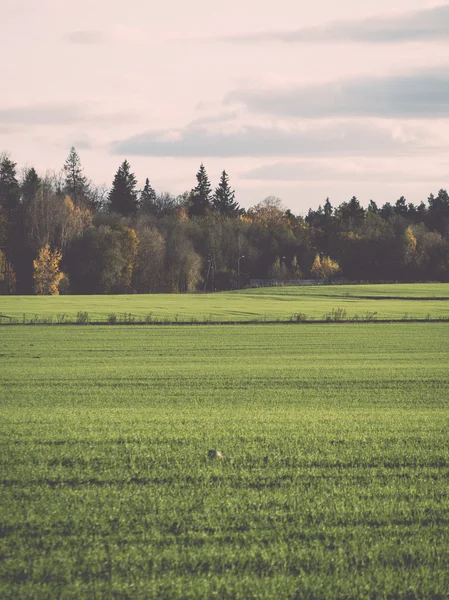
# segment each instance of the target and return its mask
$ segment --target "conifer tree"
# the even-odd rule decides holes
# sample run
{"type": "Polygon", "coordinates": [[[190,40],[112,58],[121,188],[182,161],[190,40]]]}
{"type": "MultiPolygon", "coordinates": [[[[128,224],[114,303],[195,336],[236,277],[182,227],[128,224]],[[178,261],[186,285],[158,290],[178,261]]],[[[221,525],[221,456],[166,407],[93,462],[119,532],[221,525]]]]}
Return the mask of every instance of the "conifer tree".
{"type": "Polygon", "coordinates": [[[333,207],[328,197],[324,205],[324,215],[326,219],[326,220],[332,217],[333,215],[333,207]]]}
{"type": "Polygon", "coordinates": [[[26,207],[34,199],[41,183],[41,180],[36,171],[33,167],[26,169],[23,179],[21,183],[21,192],[22,202],[26,207]]]}
{"type": "Polygon", "coordinates": [[[9,220],[11,220],[14,212],[18,209],[20,197],[20,187],[16,175],[16,163],[10,160],[8,155],[0,155],[0,205],[5,212],[9,220]]]}
{"type": "Polygon", "coordinates": [[[213,200],[213,206],[216,211],[227,217],[237,216],[239,213],[239,206],[235,199],[235,191],[230,188],[229,181],[229,177],[225,170],[222,173],[219,184],[214,193],[213,200]]]}
{"type": "Polygon", "coordinates": [[[89,193],[89,183],[87,179],[83,174],[83,168],[81,164],[80,158],[74,147],[72,147],[63,167],[65,177],[64,184],[64,193],[71,198],[75,205],[79,205],[86,201],[89,193]]]}
{"type": "Polygon", "coordinates": [[[196,176],[198,182],[196,187],[192,190],[190,198],[189,215],[192,216],[204,216],[211,205],[211,185],[204,165],[201,163],[199,170],[196,176]]]}
{"type": "Polygon", "coordinates": [[[143,212],[150,214],[156,215],[157,211],[156,204],[156,193],[150,183],[148,178],[146,178],[145,185],[140,194],[139,205],[139,209],[143,212]]]}
{"type": "Polygon", "coordinates": [[[115,212],[123,215],[127,217],[136,213],[138,205],[137,193],[136,189],[137,181],[135,175],[130,170],[130,165],[126,159],[120,166],[115,175],[108,199],[110,212],[115,212]]]}

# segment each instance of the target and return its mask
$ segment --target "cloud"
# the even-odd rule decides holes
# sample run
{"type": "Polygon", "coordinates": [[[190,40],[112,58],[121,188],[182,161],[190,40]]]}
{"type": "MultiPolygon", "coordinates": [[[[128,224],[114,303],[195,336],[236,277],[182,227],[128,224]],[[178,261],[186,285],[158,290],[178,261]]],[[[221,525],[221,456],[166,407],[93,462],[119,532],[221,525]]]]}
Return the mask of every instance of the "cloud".
{"type": "Polygon", "coordinates": [[[242,157],[284,156],[288,157],[311,156],[347,156],[362,153],[366,155],[398,154],[409,154],[420,147],[420,141],[415,141],[413,145],[385,128],[380,128],[373,125],[353,122],[320,125],[304,129],[279,127],[244,126],[239,128],[227,126],[225,130],[217,131],[197,124],[194,122],[179,130],[151,130],[113,143],[110,150],[115,154],[160,157],[242,157]]]}
{"type": "Polygon", "coordinates": [[[428,173],[422,174],[412,171],[405,171],[375,168],[364,165],[345,165],[341,168],[321,162],[276,162],[258,167],[243,173],[241,177],[248,180],[269,181],[292,182],[315,181],[343,181],[390,182],[403,181],[407,182],[416,181],[433,181],[436,177],[428,173]]]}
{"type": "Polygon", "coordinates": [[[13,107],[0,108],[0,124],[6,123],[8,126],[21,125],[35,126],[42,125],[54,126],[59,125],[67,125],[84,122],[107,123],[114,122],[112,123],[131,121],[136,118],[136,114],[127,112],[109,113],[90,113],[86,111],[84,105],[68,103],[50,103],[13,107]]]}
{"type": "Polygon", "coordinates": [[[419,41],[449,41],[449,5],[440,5],[432,8],[389,16],[381,16],[349,21],[336,21],[322,27],[303,28],[287,31],[269,31],[221,38],[225,41],[236,42],[257,43],[271,41],[279,41],[289,43],[314,42],[345,42],[368,43],[399,43],[419,41]]]}
{"type": "Polygon", "coordinates": [[[108,37],[104,33],[100,31],[88,30],[79,30],[68,33],[65,37],[65,39],[74,44],[83,45],[94,45],[103,44],[108,42],[108,37]]]}
{"type": "Polygon", "coordinates": [[[73,104],[55,104],[32,105],[17,107],[0,108],[0,123],[4,123],[18,125],[57,125],[77,122],[83,119],[83,112],[80,106],[73,104]]]}
{"type": "Polygon", "coordinates": [[[316,118],[345,117],[417,118],[449,118],[449,67],[427,72],[422,71],[406,75],[374,77],[362,77],[336,80],[319,84],[305,85],[284,89],[238,89],[228,94],[225,101],[229,103],[235,102],[242,103],[251,111],[287,117],[316,118]]]}

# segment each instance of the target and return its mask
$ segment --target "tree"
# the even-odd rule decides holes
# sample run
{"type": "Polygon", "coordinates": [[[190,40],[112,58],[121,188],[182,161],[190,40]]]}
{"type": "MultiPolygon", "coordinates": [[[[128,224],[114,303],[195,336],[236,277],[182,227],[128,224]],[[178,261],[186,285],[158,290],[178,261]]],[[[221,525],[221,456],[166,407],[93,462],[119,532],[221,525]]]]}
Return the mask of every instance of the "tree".
{"type": "Polygon", "coordinates": [[[436,198],[432,193],[428,199],[429,206],[428,213],[428,224],[429,228],[437,231],[442,234],[449,234],[449,193],[444,189],[440,189],[436,198]]]}
{"type": "Polygon", "coordinates": [[[280,198],[273,196],[267,196],[264,200],[248,210],[247,214],[250,216],[253,222],[262,223],[266,225],[269,223],[279,223],[283,221],[285,216],[285,209],[280,198]]]}
{"type": "Polygon", "coordinates": [[[326,220],[328,220],[332,217],[333,213],[333,208],[329,198],[327,198],[325,203],[324,206],[324,215],[326,220]]]}
{"type": "Polygon", "coordinates": [[[11,221],[15,212],[19,207],[20,195],[20,188],[16,173],[16,163],[10,160],[8,154],[4,154],[0,156],[0,205],[6,213],[9,222],[11,221]]]}
{"type": "Polygon", "coordinates": [[[65,175],[64,188],[64,193],[70,197],[76,206],[87,203],[89,192],[89,183],[87,179],[83,174],[80,158],[74,147],[71,147],[69,155],[66,160],[63,169],[65,175]]]}
{"type": "Polygon", "coordinates": [[[130,170],[130,165],[126,159],[120,166],[116,173],[113,181],[112,188],[109,194],[109,211],[119,213],[127,217],[136,213],[138,205],[136,186],[137,180],[134,174],[130,170]]]}
{"type": "Polygon", "coordinates": [[[337,262],[332,260],[329,256],[325,256],[321,257],[318,253],[315,257],[311,270],[313,276],[327,281],[333,278],[340,272],[340,268],[337,262]]]}
{"type": "Polygon", "coordinates": [[[91,213],[87,208],[83,208],[79,206],[75,206],[70,197],[66,196],[62,203],[59,201],[58,245],[61,249],[65,249],[73,239],[82,236],[83,232],[91,225],[92,219],[91,213]]]}
{"type": "Polygon", "coordinates": [[[184,230],[178,222],[177,226],[171,231],[166,241],[166,266],[164,279],[171,292],[194,292],[201,280],[201,257],[195,251],[192,243],[188,238],[184,230]]]}
{"type": "Polygon", "coordinates": [[[14,269],[10,262],[7,260],[6,255],[1,249],[0,252],[0,294],[10,294],[15,293],[16,289],[16,277],[14,269]]]}
{"type": "Polygon", "coordinates": [[[139,238],[135,230],[129,227],[121,226],[119,228],[121,247],[121,253],[124,263],[121,275],[121,278],[118,284],[118,291],[127,293],[131,293],[131,283],[134,269],[136,265],[136,261],[139,243],[139,238]]]}
{"type": "Polygon", "coordinates": [[[197,185],[191,192],[189,206],[189,216],[204,216],[207,212],[211,205],[211,194],[212,188],[204,165],[201,163],[199,170],[196,176],[197,180],[197,185]]]}
{"type": "Polygon", "coordinates": [[[386,202],[382,207],[380,210],[380,214],[383,219],[387,220],[391,218],[395,214],[394,207],[388,202],[386,202]]]}
{"type": "Polygon", "coordinates": [[[50,243],[55,247],[65,250],[69,243],[83,234],[84,230],[90,226],[92,218],[89,209],[74,205],[69,195],[62,198],[56,193],[48,183],[44,180],[37,193],[27,208],[26,223],[27,223],[28,241],[33,248],[40,248],[50,243]]]}
{"type": "Polygon", "coordinates": [[[27,207],[35,197],[41,184],[41,179],[38,175],[35,169],[32,167],[26,169],[24,173],[20,188],[21,192],[22,204],[27,207]]]}
{"type": "Polygon", "coordinates": [[[375,201],[371,200],[370,199],[367,211],[371,214],[377,214],[379,211],[379,209],[375,201]]]}
{"type": "Polygon", "coordinates": [[[156,196],[156,192],[152,187],[150,183],[148,178],[146,178],[145,185],[143,189],[140,193],[139,206],[140,211],[157,216],[156,196]]]}
{"type": "Polygon", "coordinates": [[[57,250],[52,252],[48,243],[40,249],[37,259],[33,261],[34,271],[34,279],[35,293],[38,295],[59,295],[59,283],[64,276],[59,269],[59,264],[62,258],[61,253],[57,250]]]}
{"type": "Polygon", "coordinates": [[[136,267],[134,271],[134,285],[138,293],[157,293],[163,283],[164,269],[165,241],[161,233],[152,227],[142,227],[138,229],[139,242],[136,263],[136,267]]]}
{"type": "Polygon", "coordinates": [[[16,164],[5,154],[0,156],[0,246],[4,249],[8,267],[6,272],[12,275],[8,277],[8,284],[9,292],[16,288],[16,273],[17,275],[17,292],[22,293],[32,291],[32,264],[33,254],[28,252],[25,225],[25,215],[24,204],[20,202],[21,193],[20,186],[16,174],[16,164]]]}
{"type": "Polygon", "coordinates": [[[354,195],[349,202],[344,202],[338,207],[337,211],[337,215],[342,221],[347,223],[351,227],[355,225],[364,218],[365,214],[365,209],[360,205],[359,201],[354,195]]]}
{"type": "Polygon", "coordinates": [[[239,206],[235,199],[235,192],[231,188],[229,184],[229,177],[225,171],[223,171],[220,180],[219,184],[214,193],[213,200],[213,209],[227,217],[236,217],[239,213],[239,206]]]}
{"type": "Polygon", "coordinates": [[[408,207],[407,202],[404,196],[401,196],[396,202],[394,208],[395,215],[396,214],[405,217],[407,216],[408,212],[408,207]]]}
{"type": "Polygon", "coordinates": [[[406,265],[411,265],[416,260],[417,250],[417,240],[414,234],[412,227],[408,226],[405,230],[403,237],[403,260],[406,265]]]}
{"type": "Polygon", "coordinates": [[[71,283],[71,287],[75,293],[105,294],[120,293],[129,293],[138,247],[138,238],[135,231],[123,225],[110,226],[105,224],[98,227],[90,227],[83,236],[75,240],[67,254],[66,267],[71,283]]]}
{"type": "Polygon", "coordinates": [[[270,277],[275,280],[282,281],[286,279],[288,275],[288,271],[284,261],[285,257],[276,256],[276,257],[271,267],[270,272],[270,277]]]}
{"type": "Polygon", "coordinates": [[[290,267],[291,274],[293,279],[298,280],[302,278],[302,273],[300,267],[298,263],[298,260],[296,255],[294,255],[290,267]]]}

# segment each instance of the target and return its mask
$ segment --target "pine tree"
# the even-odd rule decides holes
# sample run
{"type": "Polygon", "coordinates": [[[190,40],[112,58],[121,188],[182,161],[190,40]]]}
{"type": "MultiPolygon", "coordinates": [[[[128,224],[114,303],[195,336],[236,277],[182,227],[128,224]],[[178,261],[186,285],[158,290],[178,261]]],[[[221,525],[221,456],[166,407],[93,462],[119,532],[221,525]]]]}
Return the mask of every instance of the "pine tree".
{"type": "Polygon", "coordinates": [[[26,206],[34,199],[41,183],[41,180],[36,171],[33,167],[26,169],[21,185],[21,191],[22,203],[26,206]]]}
{"type": "Polygon", "coordinates": [[[192,216],[204,216],[211,205],[211,185],[205,168],[202,163],[196,176],[198,182],[196,187],[192,190],[190,198],[189,215],[192,216]]]}
{"type": "Polygon", "coordinates": [[[32,259],[33,255],[28,245],[26,222],[26,205],[22,194],[22,190],[16,176],[16,164],[10,160],[7,155],[0,156],[0,239],[0,246],[4,247],[11,274],[13,270],[17,276],[17,293],[30,293],[32,289],[32,259]]]}
{"type": "Polygon", "coordinates": [[[145,185],[143,189],[140,193],[139,205],[139,209],[143,212],[150,214],[157,215],[156,198],[156,192],[152,187],[150,183],[148,178],[146,178],[145,185]]]}
{"type": "Polygon", "coordinates": [[[229,181],[229,177],[225,171],[223,171],[220,180],[219,184],[215,191],[213,198],[213,206],[216,211],[227,217],[237,216],[240,209],[238,204],[235,200],[235,191],[230,188],[229,181]]]}
{"type": "Polygon", "coordinates": [[[330,219],[333,215],[333,207],[328,197],[324,205],[324,215],[326,220],[330,219]]]}
{"type": "Polygon", "coordinates": [[[120,166],[115,175],[110,193],[108,198],[109,202],[109,211],[119,213],[127,217],[136,213],[138,205],[137,193],[136,189],[137,181],[135,175],[130,170],[130,165],[126,159],[120,166]]]}
{"type": "Polygon", "coordinates": [[[5,154],[6,155],[0,155],[0,205],[6,213],[8,220],[13,219],[13,214],[19,208],[20,192],[20,187],[16,175],[16,163],[10,160],[9,156],[5,154]]]}
{"type": "Polygon", "coordinates": [[[379,211],[379,209],[375,201],[371,200],[370,199],[368,207],[367,212],[373,214],[377,214],[379,211]]]}
{"type": "Polygon", "coordinates": [[[71,198],[75,205],[79,205],[86,201],[89,193],[89,183],[87,179],[83,174],[83,168],[81,164],[80,158],[74,147],[72,147],[63,168],[65,174],[64,189],[64,193],[71,198]]]}

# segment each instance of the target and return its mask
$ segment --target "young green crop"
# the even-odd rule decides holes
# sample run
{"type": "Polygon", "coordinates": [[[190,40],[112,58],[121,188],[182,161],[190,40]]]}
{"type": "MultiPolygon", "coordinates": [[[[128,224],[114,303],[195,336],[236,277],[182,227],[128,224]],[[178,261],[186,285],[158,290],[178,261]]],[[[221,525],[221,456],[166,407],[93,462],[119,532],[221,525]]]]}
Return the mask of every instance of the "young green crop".
{"type": "Polygon", "coordinates": [[[7,327],[0,330],[0,596],[7,598],[83,597],[164,598],[299,598],[444,597],[449,588],[448,409],[449,324],[368,324],[189,327],[7,327]],[[209,449],[222,450],[228,461],[209,460],[209,449]]]}
{"type": "Polygon", "coordinates": [[[305,320],[322,320],[339,310],[344,311],[345,319],[368,320],[449,319],[449,283],[437,284],[355,285],[344,285],[265,288],[213,294],[201,294],[181,295],[174,294],[95,296],[34,296],[30,297],[0,296],[0,323],[9,323],[11,318],[23,322],[40,322],[51,319],[52,323],[82,322],[86,313],[89,320],[107,323],[131,323],[136,320],[149,323],[169,321],[174,322],[192,321],[205,322],[220,321],[233,322],[269,320],[297,320],[297,315],[302,314],[305,320]]]}

